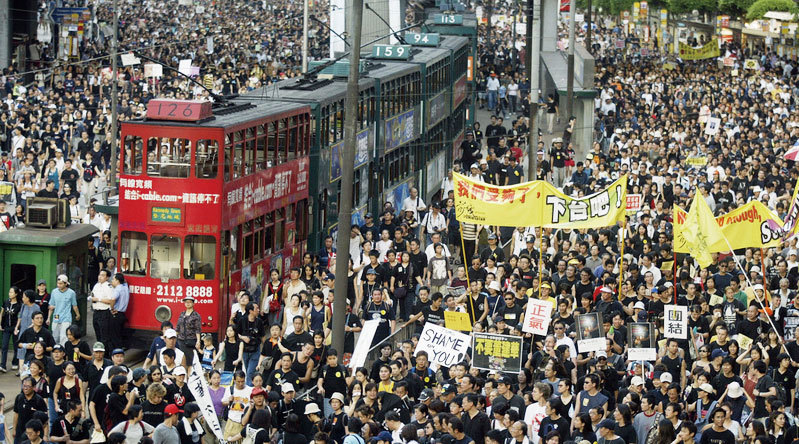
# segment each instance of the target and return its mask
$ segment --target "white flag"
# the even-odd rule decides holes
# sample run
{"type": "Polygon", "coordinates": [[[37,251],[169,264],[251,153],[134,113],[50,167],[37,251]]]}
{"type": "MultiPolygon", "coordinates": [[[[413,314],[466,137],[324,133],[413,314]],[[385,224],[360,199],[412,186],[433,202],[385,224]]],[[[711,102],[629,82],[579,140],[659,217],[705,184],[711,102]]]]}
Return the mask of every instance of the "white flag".
{"type": "Polygon", "coordinates": [[[218,421],[213,405],[208,386],[205,380],[203,370],[197,355],[195,352],[188,383],[190,391],[194,397],[196,402],[200,408],[203,416],[210,429],[221,443],[225,443],[222,429],[218,421]]]}

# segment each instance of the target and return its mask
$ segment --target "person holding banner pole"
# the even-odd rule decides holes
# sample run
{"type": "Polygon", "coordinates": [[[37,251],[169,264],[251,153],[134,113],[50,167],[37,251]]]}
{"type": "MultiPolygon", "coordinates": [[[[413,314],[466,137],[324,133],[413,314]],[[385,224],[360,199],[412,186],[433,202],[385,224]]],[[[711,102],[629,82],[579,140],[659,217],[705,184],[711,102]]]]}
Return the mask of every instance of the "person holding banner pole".
{"type": "MultiPolygon", "coordinates": [[[[475,315],[472,297],[470,293],[468,296],[471,317],[472,321],[477,319],[475,315]]],[[[463,235],[460,236],[462,246],[461,250],[464,256],[463,263],[464,265],[468,263],[466,252],[464,237],[463,235]]],[[[469,272],[465,273],[467,282],[467,288],[471,288],[471,284],[469,278],[469,272]]],[[[464,230],[463,224],[461,221],[460,225],[462,235],[464,230]]],[[[486,316],[484,314],[483,318],[486,316]]]]}
{"type": "MultiPolygon", "coordinates": [[[[740,263],[727,237],[722,233],[722,237],[725,241],[730,249],[729,251],[732,253],[732,257],[734,261],[744,276],[749,286],[754,287],[746,272],[740,263]]],[[[771,327],[775,332],[779,332],[768,313],[762,301],[757,296],[753,299],[757,301],[763,311],[768,322],[771,327]]],[[[781,337],[780,339],[780,343],[785,353],[789,353],[784,341],[781,337]]]]}

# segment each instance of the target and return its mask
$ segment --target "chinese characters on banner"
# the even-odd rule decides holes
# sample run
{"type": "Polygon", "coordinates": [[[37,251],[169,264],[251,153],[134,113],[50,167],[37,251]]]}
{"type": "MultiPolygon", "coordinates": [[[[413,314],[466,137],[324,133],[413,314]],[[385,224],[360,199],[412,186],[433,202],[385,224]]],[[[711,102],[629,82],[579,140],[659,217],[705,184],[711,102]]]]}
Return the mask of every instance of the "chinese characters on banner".
{"type": "Polygon", "coordinates": [[[476,332],[472,334],[474,343],[473,347],[472,366],[479,369],[509,373],[519,373],[521,369],[522,337],[476,332]]]}
{"type": "Polygon", "coordinates": [[[462,175],[453,174],[455,198],[456,216],[458,221],[486,225],[506,225],[508,220],[513,220],[515,226],[530,226],[554,228],[590,228],[611,226],[624,218],[626,210],[627,175],[622,177],[603,190],[592,195],[576,198],[565,195],[554,186],[544,181],[532,181],[513,186],[502,187],[473,181],[462,175]]]}
{"type": "Polygon", "coordinates": [[[550,301],[535,299],[529,299],[528,301],[522,329],[525,333],[529,333],[537,335],[546,335],[551,319],[552,312],[554,308],[551,300],[550,301]]]}
{"type": "Polygon", "coordinates": [[[187,382],[190,391],[194,397],[209,428],[220,442],[224,442],[223,430],[220,425],[216,414],[208,387],[204,377],[204,373],[199,361],[197,354],[195,352],[191,369],[191,373],[187,382]]]}
{"type": "Polygon", "coordinates": [[[688,306],[669,305],[665,305],[664,326],[665,330],[664,334],[666,338],[684,339],[688,338],[688,306]]]}
{"type": "Polygon", "coordinates": [[[461,362],[468,356],[467,352],[471,341],[469,335],[427,322],[425,325],[418,342],[415,353],[417,354],[421,351],[427,352],[431,368],[436,369],[440,366],[449,367],[461,362]]]}

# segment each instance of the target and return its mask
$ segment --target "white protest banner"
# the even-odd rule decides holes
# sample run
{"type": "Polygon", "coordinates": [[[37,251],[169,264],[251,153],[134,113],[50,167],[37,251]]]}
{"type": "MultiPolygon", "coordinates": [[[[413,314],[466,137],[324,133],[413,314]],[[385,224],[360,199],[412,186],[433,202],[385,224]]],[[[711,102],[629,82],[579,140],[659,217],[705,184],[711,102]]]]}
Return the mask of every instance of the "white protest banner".
{"type": "Polygon", "coordinates": [[[522,330],[526,333],[529,333],[539,335],[546,335],[551,319],[552,312],[554,308],[552,301],[549,301],[537,299],[528,299],[522,330]]]}
{"type": "Polygon", "coordinates": [[[179,65],[178,70],[181,73],[185,75],[191,75],[191,66],[192,60],[190,59],[184,59],[179,61],[179,65]]]}
{"type": "Polygon", "coordinates": [[[120,55],[123,66],[128,66],[137,65],[141,63],[140,59],[136,57],[133,53],[125,53],[127,54],[122,54],[120,55]]]}
{"type": "Polygon", "coordinates": [[[352,370],[354,376],[356,369],[364,365],[365,361],[377,328],[380,324],[380,320],[369,320],[364,323],[354,350],[350,360],[349,366],[352,370]]]}
{"type": "Polygon", "coordinates": [[[684,339],[688,338],[688,306],[670,305],[665,305],[664,308],[665,313],[664,314],[665,329],[664,336],[667,338],[684,339]]]}
{"type": "Polygon", "coordinates": [[[204,377],[204,373],[197,354],[195,352],[191,369],[191,373],[187,382],[191,393],[199,407],[202,415],[205,419],[206,423],[220,443],[225,443],[223,434],[223,430],[219,424],[207,384],[204,377]]]}
{"type": "Polygon", "coordinates": [[[721,122],[720,118],[714,117],[708,117],[707,122],[704,129],[705,134],[712,135],[717,134],[720,128],[720,124],[721,122]]]}
{"type": "Polygon", "coordinates": [[[471,342],[470,336],[465,334],[436,325],[428,322],[425,325],[416,348],[415,355],[424,350],[428,355],[428,360],[432,368],[436,368],[440,366],[450,367],[461,362],[468,356],[467,352],[471,342]]]}
{"type": "Polygon", "coordinates": [[[145,77],[163,77],[163,67],[159,64],[153,63],[151,64],[144,64],[144,73],[145,77]]]}

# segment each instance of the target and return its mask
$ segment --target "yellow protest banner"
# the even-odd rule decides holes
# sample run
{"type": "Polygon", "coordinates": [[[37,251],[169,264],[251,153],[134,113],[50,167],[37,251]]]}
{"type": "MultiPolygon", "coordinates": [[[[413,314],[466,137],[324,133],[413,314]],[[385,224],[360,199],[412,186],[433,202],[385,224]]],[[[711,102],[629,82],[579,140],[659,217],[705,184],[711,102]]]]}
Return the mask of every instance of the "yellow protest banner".
{"type": "Polygon", "coordinates": [[[455,196],[456,220],[463,222],[485,225],[514,226],[528,226],[578,229],[611,226],[625,217],[626,207],[627,175],[622,177],[603,190],[588,196],[574,198],[564,194],[551,184],[543,181],[528,182],[514,186],[502,187],[473,181],[455,172],[453,176],[455,196]]]}
{"type": "Polygon", "coordinates": [[[756,59],[746,59],[744,63],[744,69],[749,70],[755,70],[759,69],[759,61],[756,59]]]}
{"type": "MultiPolygon", "coordinates": [[[[710,247],[710,252],[728,252],[731,245],[733,249],[748,248],[767,248],[779,246],[782,231],[783,221],[759,201],[753,201],[716,218],[716,221],[730,245],[724,239],[714,242],[710,247]]],[[[674,213],[674,250],[679,253],[690,253],[691,249],[687,245],[682,230],[687,214],[683,209],[675,206],[674,213]]]]}
{"type": "Polygon", "coordinates": [[[627,176],[625,175],[614,182],[604,190],[585,197],[573,198],[565,195],[552,185],[545,182],[542,198],[543,206],[539,214],[543,216],[542,224],[535,226],[543,226],[549,228],[570,228],[575,229],[605,227],[615,225],[617,221],[624,220],[626,213],[627,176]]]}
{"type": "Polygon", "coordinates": [[[690,157],[686,159],[686,163],[692,166],[703,166],[707,165],[708,161],[708,160],[706,156],[703,156],[699,157],[690,157]]]}
{"type": "Polygon", "coordinates": [[[724,304],[723,303],[723,298],[719,295],[711,295],[710,299],[709,304],[712,307],[716,306],[724,304]]]}
{"type": "Polygon", "coordinates": [[[720,56],[720,51],[717,38],[713,38],[700,48],[693,48],[687,44],[679,43],[679,56],[684,60],[701,60],[720,56]]]}
{"type": "Polygon", "coordinates": [[[524,183],[512,186],[497,186],[474,181],[461,174],[453,173],[456,215],[457,221],[482,225],[517,226],[539,226],[540,214],[534,210],[540,207],[537,202],[537,196],[541,195],[543,182],[537,181],[524,183]]]}
{"type": "Polygon", "coordinates": [[[451,311],[445,311],[444,314],[445,323],[445,327],[452,330],[463,331],[471,331],[472,329],[468,313],[463,312],[451,311]]]}

